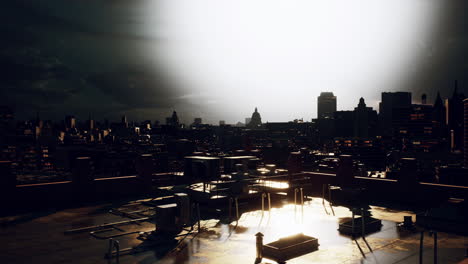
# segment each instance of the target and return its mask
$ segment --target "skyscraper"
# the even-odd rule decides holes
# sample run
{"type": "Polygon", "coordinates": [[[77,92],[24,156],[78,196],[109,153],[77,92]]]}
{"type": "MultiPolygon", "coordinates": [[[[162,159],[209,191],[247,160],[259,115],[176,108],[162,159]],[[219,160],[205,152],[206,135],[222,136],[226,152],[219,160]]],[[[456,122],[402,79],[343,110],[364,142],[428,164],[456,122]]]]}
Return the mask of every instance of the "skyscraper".
{"type": "Polygon", "coordinates": [[[411,110],[411,92],[383,92],[381,102],[379,108],[380,122],[383,135],[389,136],[400,133],[400,127],[406,123],[409,119],[410,114],[411,110]]]}
{"type": "Polygon", "coordinates": [[[367,107],[365,103],[364,98],[361,97],[358,106],[354,110],[354,137],[366,138],[370,136],[374,136],[374,129],[376,125],[377,121],[377,115],[376,111],[371,108],[373,107],[367,107]]]}
{"type": "Polygon", "coordinates": [[[445,106],[439,92],[438,91],[437,95],[433,108],[432,118],[434,125],[434,135],[439,138],[446,137],[446,123],[445,119],[446,111],[445,106]]]}
{"type": "Polygon", "coordinates": [[[455,85],[453,94],[451,98],[446,100],[446,123],[448,127],[450,138],[450,143],[452,151],[462,150],[463,146],[463,107],[465,96],[461,93],[458,92],[457,81],[455,81],[455,85]]]}
{"type": "Polygon", "coordinates": [[[322,118],[331,118],[333,117],[333,113],[337,110],[337,99],[332,92],[321,92],[320,96],[318,96],[317,101],[317,118],[321,119],[322,118]]]}

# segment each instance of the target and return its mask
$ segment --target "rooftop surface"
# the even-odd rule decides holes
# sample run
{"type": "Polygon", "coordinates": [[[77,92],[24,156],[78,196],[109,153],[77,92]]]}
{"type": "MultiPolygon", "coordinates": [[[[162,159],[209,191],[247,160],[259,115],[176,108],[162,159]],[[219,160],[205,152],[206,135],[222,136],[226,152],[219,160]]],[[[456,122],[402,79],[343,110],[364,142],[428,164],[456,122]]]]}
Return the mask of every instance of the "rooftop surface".
{"type": "MultiPolygon", "coordinates": [[[[418,231],[404,231],[396,225],[403,220],[403,216],[411,215],[415,222],[415,212],[394,210],[372,206],[371,211],[374,218],[381,219],[383,225],[380,231],[366,236],[373,253],[369,251],[362,239],[356,239],[366,254],[364,258],[353,240],[349,236],[340,235],[337,229],[339,222],[349,220],[351,216],[350,209],[343,207],[333,207],[334,215],[328,203],[323,204],[321,198],[312,197],[305,202],[304,206],[285,203],[264,212],[259,210],[243,213],[238,222],[224,223],[214,218],[201,221],[202,233],[183,231],[183,235],[174,240],[152,241],[138,239],[138,231],[145,232],[154,230],[155,226],[151,220],[122,225],[97,233],[93,237],[89,231],[64,233],[68,230],[114,222],[125,221],[150,215],[151,209],[138,201],[126,201],[57,211],[53,210],[37,213],[1,218],[0,239],[0,256],[3,263],[50,263],[109,263],[105,256],[108,249],[108,241],[105,236],[134,232],[130,234],[117,237],[122,253],[119,263],[162,263],[166,264],[187,263],[254,263],[256,255],[255,233],[263,232],[265,245],[280,238],[299,233],[318,238],[319,250],[287,261],[292,264],[311,263],[418,263],[420,235],[418,231]],[[125,248],[134,248],[131,254],[125,254],[125,248]],[[124,214],[131,211],[139,213],[124,214]]],[[[465,259],[465,250],[468,245],[468,237],[438,232],[438,263],[459,263],[465,259]]],[[[433,239],[426,231],[424,243],[424,263],[433,263],[433,239]]],[[[263,259],[263,263],[276,263],[271,260],[263,259]]],[[[117,263],[114,258],[111,263],[117,263]]]]}

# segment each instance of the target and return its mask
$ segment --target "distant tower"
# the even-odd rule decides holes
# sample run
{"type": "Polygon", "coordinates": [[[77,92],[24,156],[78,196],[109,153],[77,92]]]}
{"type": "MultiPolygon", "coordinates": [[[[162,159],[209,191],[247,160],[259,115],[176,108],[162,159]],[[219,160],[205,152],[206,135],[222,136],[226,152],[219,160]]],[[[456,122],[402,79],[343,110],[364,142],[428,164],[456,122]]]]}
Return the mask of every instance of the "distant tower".
{"type": "Polygon", "coordinates": [[[458,93],[458,84],[456,80],[453,94],[451,98],[446,100],[446,124],[447,124],[450,137],[451,147],[452,150],[462,150],[463,146],[463,115],[464,101],[465,97],[462,93],[458,93]]]}
{"type": "Polygon", "coordinates": [[[122,125],[126,128],[128,128],[128,121],[126,115],[123,115],[121,121],[122,125]]]}
{"type": "Polygon", "coordinates": [[[179,126],[179,119],[176,111],[173,111],[172,116],[167,118],[166,119],[166,125],[173,126],[179,126]]]}
{"type": "Polygon", "coordinates": [[[262,123],[260,113],[259,114],[258,110],[256,106],[254,113],[253,113],[250,121],[247,127],[252,128],[258,128],[262,126],[262,123]]]}
{"type": "Polygon", "coordinates": [[[37,112],[36,119],[36,126],[40,128],[41,130],[43,127],[43,121],[41,120],[39,112],[37,112]]]}
{"type": "Polygon", "coordinates": [[[333,113],[337,111],[337,99],[332,92],[323,92],[318,96],[317,101],[317,118],[321,119],[324,118],[331,118],[333,117],[333,113]]]}
{"type": "Polygon", "coordinates": [[[439,92],[438,91],[437,95],[433,108],[433,115],[432,119],[434,122],[434,135],[441,138],[446,136],[446,109],[443,101],[441,97],[439,92]]]}
{"type": "Polygon", "coordinates": [[[172,117],[172,121],[174,125],[178,125],[179,123],[179,119],[177,115],[176,111],[173,111],[172,117]]]}
{"type": "Polygon", "coordinates": [[[65,119],[65,124],[67,129],[74,129],[76,125],[76,118],[73,116],[66,116],[65,119]]]}
{"type": "Polygon", "coordinates": [[[37,114],[35,124],[35,133],[36,139],[42,134],[43,122],[40,117],[39,112],[37,112],[37,114]]]}
{"type": "Polygon", "coordinates": [[[358,106],[354,110],[354,136],[361,138],[366,138],[370,136],[374,136],[377,119],[377,112],[370,107],[367,107],[365,103],[364,98],[361,97],[358,106]]]}
{"type": "Polygon", "coordinates": [[[361,97],[358,105],[355,109],[354,111],[355,113],[354,136],[359,137],[364,137],[364,138],[369,136],[368,133],[369,123],[366,104],[365,103],[364,98],[361,97]]]}
{"type": "Polygon", "coordinates": [[[91,113],[89,114],[88,123],[88,127],[89,131],[92,131],[94,128],[94,120],[92,118],[91,113]]]}

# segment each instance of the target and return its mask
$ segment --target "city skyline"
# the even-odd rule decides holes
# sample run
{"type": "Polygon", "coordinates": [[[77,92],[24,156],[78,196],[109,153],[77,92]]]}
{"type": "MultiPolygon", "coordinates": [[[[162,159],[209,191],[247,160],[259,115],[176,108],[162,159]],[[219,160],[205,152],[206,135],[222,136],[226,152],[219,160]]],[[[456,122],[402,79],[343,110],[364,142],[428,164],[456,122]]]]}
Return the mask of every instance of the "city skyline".
{"type": "MultiPolygon", "coordinates": [[[[77,115],[73,113],[66,112],[63,116],[56,119],[50,119],[42,115],[40,111],[30,113],[29,118],[16,120],[19,121],[35,120],[40,116],[41,120],[62,121],[68,116],[74,116],[78,121],[85,122],[89,120],[99,121],[118,122],[122,117],[129,118],[131,122],[144,122],[148,121],[157,122],[161,124],[165,124],[168,117],[172,112],[177,111],[177,112],[182,124],[189,125],[194,122],[194,119],[202,118],[204,124],[215,125],[219,124],[219,121],[223,121],[227,124],[235,125],[239,124],[246,125],[245,121],[250,119],[250,117],[245,117],[231,122],[227,122],[223,119],[211,122],[206,122],[205,116],[195,116],[191,119],[188,119],[182,115],[180,113],[177,109],[172,109],[167,112],[165,117],[158,119],[151,118],[151,116],[141,117],[141,119],[132,119],[125,113],[114,118],[101,118],[97,117],[91,112],[83,116],[77,115]]],[[[417,98],[411,95],[411,104],[421,104],[434,105],[440,92],[437,92],[433,101],[427,99],[427,94],[423,93],[417,98]]],[[[379,106],[382,101],[381,99],[370,106],[368,102],[364,96],[356,99],[356,105],[346,109],[336,107],[336,111],[352,111],[358,106],[362,98],[365,100],[367,106],[379,113],[379,106]]],[[[290,120],[264,120],[264,123],[271,122],[292,122],[296,120],[301,120],[304,122],[310,122],[320,117],[318,115],[310,119],[306,119],[302,117],[296,117],[290,120]]],[[[441,97],[443,101],[450,98],[456,90],[459,94],[464,94],[463,91],[459,87],[456,79],[452,91],[448,97],[441,97]]],[[[396,91],[394,92],[382,92],[381,96],[384,94],[407,93],[409,92],[396,91]]],[[[331,93],[333,96],[333,92],[321,92],[319,95],[331,93]]],[[[326,117],[333,118],[333,111],[326,117]]],[[[334,96],[334,100],[339,102],[338,96],[334,96]]],[[[250,116],[253,111],[248,112],[246,116],[250,116]]],[[[263,112],[261,108],[258,112],[263,112]]],[[[315,102],[317,106],[317,99],[315,102]]],[[[256,109],[259,107],[252,107],[256,109]]]]}

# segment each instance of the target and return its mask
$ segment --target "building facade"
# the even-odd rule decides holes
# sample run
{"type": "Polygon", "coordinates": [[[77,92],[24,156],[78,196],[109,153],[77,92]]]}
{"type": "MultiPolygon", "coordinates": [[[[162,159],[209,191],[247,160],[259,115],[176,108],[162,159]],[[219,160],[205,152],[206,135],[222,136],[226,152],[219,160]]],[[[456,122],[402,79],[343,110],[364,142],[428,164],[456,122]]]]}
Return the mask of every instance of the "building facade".
{"type": "Polygon", "coordinates": [[[319,97],[318,95],[317,102],[317,113],[318,113],[317,117],[318,119],[329,118],[333,118],[333,113],[337,111],[337,99],[332,92],[322,92],[319,97]]]}

